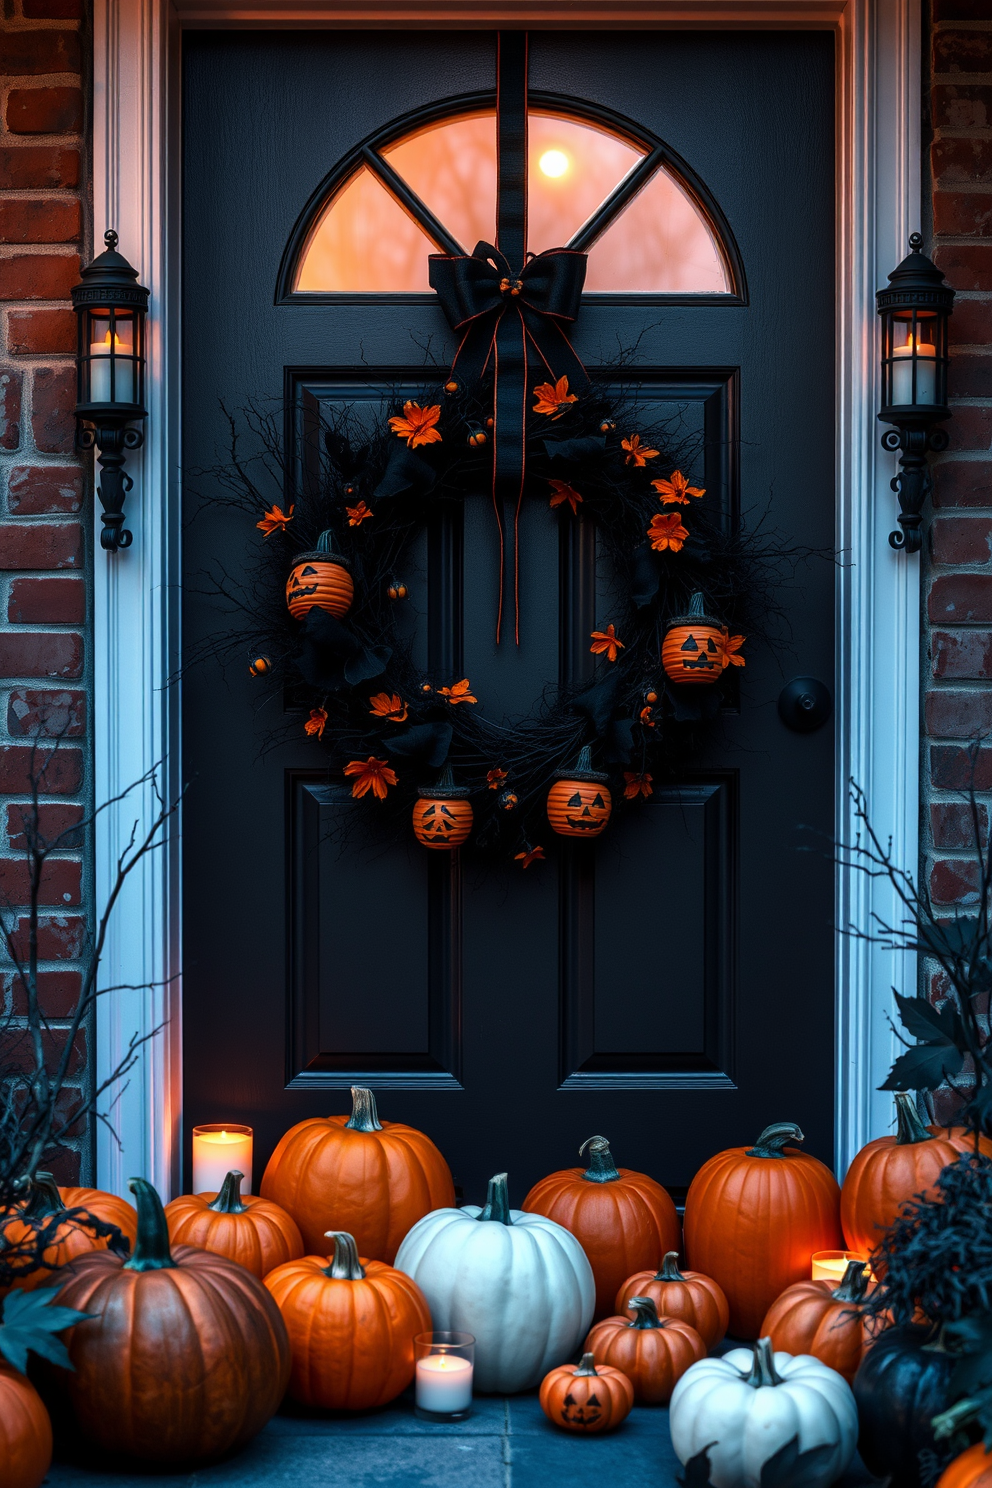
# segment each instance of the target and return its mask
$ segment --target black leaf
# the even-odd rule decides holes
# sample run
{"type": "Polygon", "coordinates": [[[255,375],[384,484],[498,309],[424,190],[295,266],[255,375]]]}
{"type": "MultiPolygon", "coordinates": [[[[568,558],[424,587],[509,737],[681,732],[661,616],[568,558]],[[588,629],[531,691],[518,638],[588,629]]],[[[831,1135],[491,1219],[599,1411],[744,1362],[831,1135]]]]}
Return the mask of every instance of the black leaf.
{"type": "Polygon", "coordinates": [[[584,467],[592,459],[605,453],[606,439],[599,434],[567,439],[546,439],[542,440],[550,462],[560,461],[584,467]]]}
{"type": "Polygon", "coordinates": [[[643,608],[651,602],[657,594],[660,582],[660,571],[656,555],[646,542],[636,548],[632,556],[631,589],[631,598],[636,608],[643,608]]]}
{"type": "Polygon", "coordinates": [[[682,1488],[711,1488],[709,1476],[710,1469],[709,1452],[714,1443],[704,1448],[686,1463],[684,1476],[677,1479],[682,1488]]]}
{"type": "Polygon", "coordinates": [[[609,724],[606,731],[605,759],[608,764],[628,764],[633,750],[633,719],[624,717],[609,724]]]}
{"type": "Polygon", "coordinates": [[[391,448],[385,471],[374,492],[374,498],[384,499],[409,493],[425,494],[434,488],[437,476],[431,466],[404,443],[397,443],[391,448]]]}
{"type": "Polygon", "coordinates": [[[605,735],[617,705],[621,682],[620,674],[614,670],[607,674],[605,678],[589,687],[572,699],[571,708],[588,718],[598,738],[605,735]]]}
{"type": "Polygon", "coordinates": [[[337,691],[381,675],[393,654],[388,647],[367,647],[337,618],[314,605],[302,621],[296,660],[298,668],[305,681],[318,690],[337,691]]]}
{"type": "Polygon", "coordinates": [[[944,1079],[959,1072],[963,1064],[963,1055],[950,1044],[921,1044],[911,1048],[896,1059],[885,1082],[879,1088],[883,1090],[906,1091],[932,1091],[939,1087],[944,1079]]]}
{"type": "Polygon", "coordinates": [[[798,1439],[794,1437],[763,1463],[760,1479],[761,1488],[815,1488],[824,1482],[826,1472],[837,1453],[834,1444],[825,1443],[800,1453],[798,1439]]]}
{"type": "Polygon", "coordinates": [[[451,724],[438,722],[412,726],[388,741],[390,755],[422,759],[426,767],[433,770],[440,769],[446,761],[452,740],[453,730],[451,724]]]}

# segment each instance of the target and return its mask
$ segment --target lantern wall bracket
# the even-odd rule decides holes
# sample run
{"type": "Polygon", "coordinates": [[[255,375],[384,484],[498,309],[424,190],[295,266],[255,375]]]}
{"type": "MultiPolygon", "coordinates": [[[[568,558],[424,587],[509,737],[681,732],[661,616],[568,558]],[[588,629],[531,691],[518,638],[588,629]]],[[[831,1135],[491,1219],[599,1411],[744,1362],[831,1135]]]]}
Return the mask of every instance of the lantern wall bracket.
{"type": "Polygon", "coordinates": [[[143,429],[123,424],[102,423],[95,426],[85,424],[79,431],[77,442],[80,449],[86,450],[97,449],[101,474],[97,493],[103,509],[103,526],[100,538],[102,549],[111,552],[127,549],[131,544],[134,535],[124,525],[124,501],[133,486],[133,480],[125,470],[125,452],[139,449],[144,441],[143,429]]]}
{"type": "Polygon", "coordinates": [[[932,472],[925,456],[930,452],[939,452],[947,448],[950,439],[947,431],[940,428],[905,427],[886,431],[881,440],[883,448],[890,452],[902,451],[899,473],[889,483],[899,499],[900,509],[897,519],[901,527],[889,534],[889,545],[896,550],[912,554],[922,550],[922,507],[933,486],[932,472]]]}

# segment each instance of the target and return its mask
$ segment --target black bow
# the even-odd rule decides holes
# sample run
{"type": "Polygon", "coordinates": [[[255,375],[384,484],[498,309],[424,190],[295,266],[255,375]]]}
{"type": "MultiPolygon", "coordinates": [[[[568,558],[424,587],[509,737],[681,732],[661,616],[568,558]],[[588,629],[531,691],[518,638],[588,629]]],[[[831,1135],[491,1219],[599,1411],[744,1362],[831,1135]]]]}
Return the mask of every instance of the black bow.
{"type": "Polygon", "coordinates": [[[530,258],[516,275],[505,258],[491,243],[479,242],[472,255],[430,255],[428,275],[450,325],[463,336],[452,366],[452,379],[467,387],[476,386],[491,372],[494,385],[493,426],[493,499],[500,536],[500,597],[496,636],[499,643],[503,610],[505,531],[503,503],[507,498],[514,503],[514,552],[515,635],[519,644],[518,528],[525,474],[528,363],[539,365],[543,376],[553,381],[568,376],[571,390],[588,387],[589,377],[569,341],[564,326],[577,318],[586,269],[586,254],[558,247],[530,258]]]}

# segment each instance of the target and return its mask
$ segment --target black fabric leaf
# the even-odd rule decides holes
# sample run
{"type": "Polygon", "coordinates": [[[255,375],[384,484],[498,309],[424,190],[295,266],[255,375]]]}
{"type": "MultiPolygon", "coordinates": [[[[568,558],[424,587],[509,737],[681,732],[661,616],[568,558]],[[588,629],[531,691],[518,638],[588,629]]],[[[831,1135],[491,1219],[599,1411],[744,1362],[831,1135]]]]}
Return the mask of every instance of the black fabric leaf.
{"type": "Polygon", "coordinates": [[[605,758],[607,763],[616,764],[628,764],[633,750],[633,718],[624,718],[610,723],[606,731],[606,741],[605,758]]]}
{"type": "Polygon", "coordinates": [[[397,442],[390,451],[385,471],[374,492],[375,498],[384,499],[409,493],[424,494],[433,489],[437,478],[432,467],[404,443],[397,442]]]}
{"type": "Polygon", "coordinates": [[[337,691],[381,675],[392,656],[391,648],[366,646],[334,616],[315,606],[309,610],[302,623],[296,660],[299,671],[307,684],[319,690],[337,691]]]}
{"type": "Polygon", "coordinates": [[[553,462],[563,461],[570,464],[583,465],[605,453],[606,440],[605,436],[592,435],[566,439],[549,438],[542,440],[549,460],[553,462]]]}
{"type": "Polygon", "coordinates": [[[825,1474],[835,1456],[836,1448],[832,1443],[824,1443],[799,1453],[798,1437],[794,1437],[763,1463],[760,1479],[761,1488],[817,1488],[825,1479],[825,1474]]]}
{"type": "Polygon", "coordinates": [[[656,556],[649,544],[643,543],[636,548],[633,554],[631,578],[631,598],[636,608],[643,608],[653,600],[658,591],[660,580],[660,572],[656,556]]]}
{"type": "Polygon", "coordinates": [[[887,1078],[880,1089],[898,1091],[931,1091],[937,1089],[945,1079],[958,1073],[963,1065],[963,1055],[951,1045],[923,1043],[911,1048],[896,1059],[887,1078]]]}
{"type": "Polygon", "coordinates": [[[597,737],[604,737],[617,705],[621,681],[620,674],[612,670],[603,680],[594,684],[575,697],[570,704],[573,709],[588,718],[594,729],[597,737]]]}
{"type": "Polygon", "coordinates": [[[685,1474],[677,1480],[682,1488],[711,1488],[709,1475],[710,1471],[709,1452],[711,1447],[717,1443],[712,1443],[690,1459],[685,1465],[685,1474]]]}
{"type": "Polygon", "coordinates": [[[667,707],[673,720],[680,723],[709,722],[715,720],[720,712],[721,698],[719,691],[714,687],[693,686],[683,687],[672,684],[667,695],[667,707]]]}
{"type": "Polygon", "coordinates": [[[452,726],[447,723],[438,722],[415,725],[390,739],[387,745],[390,755],[422,759],[426,767],[433,770],[440,769],[447,759],[453,734],[452,726]]]}

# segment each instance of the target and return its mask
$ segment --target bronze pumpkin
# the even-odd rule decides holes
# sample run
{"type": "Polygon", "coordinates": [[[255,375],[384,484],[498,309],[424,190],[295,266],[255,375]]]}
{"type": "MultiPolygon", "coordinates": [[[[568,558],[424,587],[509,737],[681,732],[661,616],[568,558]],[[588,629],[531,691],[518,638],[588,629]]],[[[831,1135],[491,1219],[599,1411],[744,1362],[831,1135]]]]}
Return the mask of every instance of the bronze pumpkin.
{"type": "Polygon", "coordinates": [[[674,682],[691,685],[705,685],[714,683],[720,678],[727,665],[725,645],[728,630],[704,612],[702,594],[697,592],[692,596],[688,614],[677,618],[665,636],[662,648],[662,664],[667,675],[674,682]]]}
{"type": "Polygon", "coordinates": [[[322,532],[316,550],[299,554],[294,560],[286,585],[286,600],[289,611],[295,619],[302,620],[312,607],[316,606],[339,618],[350,609],[354,595],[353,581],[345,559],[335,550],[332,531],[322,532]]]}
{"type": "Polygon", "coordinates": [[[424,846],[432,849],[453,850],[465,842],[472,828],[474,816],[467,789],[455,786],[450,765],[444,771],[435,786],[421,790],[413,809],[413,827],[416,838],[424,846]]]}
{"type": "Polygon", "coordinates": [[[575,767],[567,773],[560,775],[549,791],[547,801],[548,819],[554,831],[559,835],[583,838],[598,836],[606,827],[612,811],[612,796],[606,784],[608,775],[592,770],[591,747],[585,746],[581,751],[575,767]]]}

